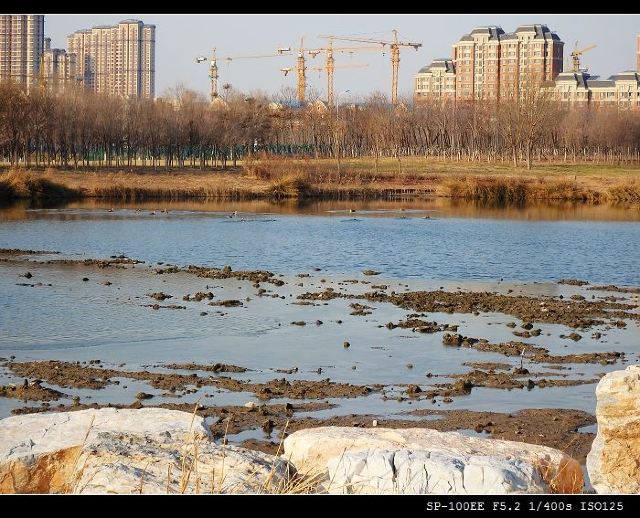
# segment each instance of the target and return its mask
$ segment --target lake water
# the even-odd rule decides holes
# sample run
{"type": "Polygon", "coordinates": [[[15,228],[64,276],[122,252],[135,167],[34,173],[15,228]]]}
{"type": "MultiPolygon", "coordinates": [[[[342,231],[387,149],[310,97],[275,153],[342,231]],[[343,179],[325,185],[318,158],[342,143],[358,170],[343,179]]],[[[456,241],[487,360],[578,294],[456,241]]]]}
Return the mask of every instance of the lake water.
{"type": "MultiPolygon", "coordinates": [[[[0,209],[0,248],[55,250],[72,259],[101,258],[120,253],[146,262],[132,269],[89,269],[78,266],[0,263],[0,357],[16,356],[16,360],[55,359],[74,361],[101,359],[106,366],[162,369],[162,362],[227,362],[255,369],[236,377],[264,381],[283,376],[274,369],[299,367],[288,379],[323,379],[360,384],[428,384],[450,381],[447,375],[468,370],[462,363],[495,361],[516,364],[519,360],[496,354],[442,346],[442,333],[422,334],[406,329],[389,330],[380,326],[406,318],[408,312],[389,304],[375,304],[371,316],[350,316],[349,300],[337,299],[327,305],[303,306],[293,304],[298,294],[331,286],[359,293],[367,290],[369,285],[340,285],[346,278],[385,283],[398,292],[417,289],[478,290],[549,296],[580,294],[590,298],[594,293],[580,287],[557,285],[557,279],[573,277],[600,284],[640,286],[640,212],[637,208],[570,205],[489,208],[440,200],[398,202],[282,204],[252,203],[152,203],[125,205],[86,202],[46,208],[14,207],[0,209]],[[152,275],[157,264],[232,266],[234,270],[270,270],[288,282],[280,288],[264,285],[285,299],[259,298],[250,283],[229,279],[213,281],[184,274],[152,275]],[[186,303],[187,310],[151,310],[145,294],[157,291],[173,294],[178,305],[183,295],[207,289],[214,291],[217,300],[234,298],[246,303],[218,314],[205,303],[186,303]],[[26,268],[42,286],[21,286],[26,268]],[[360,274],[367,267],[382,272],[373,278],[360,274]],[[289,325],[297,319],[310,323],[303,327],[289,325]],[[347,350],[341,346],[346,339],[352,344],[347,350]]],[[[510,411],[528,407],[562,407],[595,411],[594,384],[571,387],[512,391],[480,388],[444,407],[510,411]]],[[[607,329],[601,339],[591,339],[588,331],[579,343],[557,338],[573,330],[556,324],[540,325],[542,333],[525,341],[548,348],[554,354],[618,350],[628,352],[628,362],[638,362],[640,331],[636,320],[623,329],[607,329]]],[[[485,313],[478,315],[433,313],[428,320],[458,324],[463,335],[483,337],[496,342],[516,339],[505,323],[518,320],[508,315],[485,313]]],[[[400,402],[375,395],[339,402],[339,408],[318,412],[318,416],[353,412],[386,415],[433,405],[429,402],[400,402]]],[[[129,382],[100,391],[66,390],[87,401],[131,403],[140,390],[156,394],[155,404],[168,400],[142,382],[129,382]]],[[[254,394],[221,392],[209,387],[180,400],[193,402],[210,393],[210,404],[240,404],[255,399],[254,394]]],[[[571,377],[593,377],[622,367],[593,364],[571,366],[571,377]]],[[[0,398],[0,417],[24,402],[0,398]]],[[[2,372],[0,383],[22,381],[2,372]]]]}
{"type": "Polygon", "coordinates": [[[276,206],[265,203],[181,204],[153,203],[138,207],[114,207],[104,204],[82,203],[56,209],[19,209],[0,210],[0,247],[49,249],[95,257],[121,253],[148,261],[220,266],[229,263],[236,269],[265,269],[279,273],[290,274],[318,267],[330,274],[350,275],[371,267],[388,277],[416,279],[547,281],[575,277],[601,283],[640,285],[640,270],[636,267],[640,253],[640,212],[639,208],[568,205],[499,209],[437,201],[408,203],[370,202],[365,204],[347,203],[315,203],[297,209],[290,205],[276,206]],[[228,217],[236,209],[239,217],[228,217]]]}

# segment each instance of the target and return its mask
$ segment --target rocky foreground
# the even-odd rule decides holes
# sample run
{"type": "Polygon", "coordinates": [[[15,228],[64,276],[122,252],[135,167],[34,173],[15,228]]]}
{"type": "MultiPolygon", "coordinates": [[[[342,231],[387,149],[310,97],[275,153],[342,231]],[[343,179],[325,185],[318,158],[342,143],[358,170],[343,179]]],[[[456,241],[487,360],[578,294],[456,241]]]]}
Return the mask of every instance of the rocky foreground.
{"type": "Polygon", "coordinates": [[[9,417],[0,422],[0,492],[7,493],[238,493],[285,493],[308,492],[351,493],[539,493],[580,491],[583,485],[581,469],[577,462],[560,451],[545,447],[507,441],[470,438],[458,433],[446,433],[421,429],[392,430],[333,427],[300,430],[286,438],[282,455],[276,456],[214,442],[204,419],[185,412],[161,409],[106,409],[9,417]]]}
{"type": "MultiPolygon", "coordinates": [[[[502,440],[474,438],[458,433],[415,428],[407,429],[328,427],[298,430],[283,440],[281,455],[273,455],[215,442],[204,418],[186,412],[156,408],[130,409],[102,408],[63,413],[46,413],[16,416],[0,420],[0,493],[101,493],[124,494],[174,493],[331,493],[492,494],[525,493],[574,493],[583,491],[584,482],[579,462],[558,450],[541,446],[502,440]]],[[[599,431],[587,461],[591,482],[598,493],[638,493],[640,489],[638,434],[640,419],[640,365],[606,375],[597,387],[599,431]]]]}

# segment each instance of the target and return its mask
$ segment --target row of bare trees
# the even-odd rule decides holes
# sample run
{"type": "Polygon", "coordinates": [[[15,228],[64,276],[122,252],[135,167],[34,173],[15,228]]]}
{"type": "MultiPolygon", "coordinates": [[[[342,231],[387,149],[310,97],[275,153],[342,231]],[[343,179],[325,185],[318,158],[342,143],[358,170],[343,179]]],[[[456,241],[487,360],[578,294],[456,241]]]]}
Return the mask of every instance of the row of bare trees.
{"type": "Polygon", "coordinates": [[[532,89],[517,98],[496,103],[450,104],[405,102],[394,108],[382,94],[374,94],[354,104],[342,105],[338,111],[315,102],[302,109],[287,103],[288,92],[283,92],[274,100],[261,93],[250,95],[232,94],[223,102],[212,105],[201,95],[178,86],[160,100],[128,100],[91,94],[79,89],[55,94],[40,90],[28,93],[10,82],[0,85],[0,161],[13,165],[82,168],[105,166],[134,167],[224,167],[247,155],[260,151],[267,154],[311,157],[368,156],[379,157],[434,156],[455,160],[511,161],[516,165],[541,160],[640,161],[640,112],[582,108],[571,111],[560,107],[539,89],[532,89]]]}

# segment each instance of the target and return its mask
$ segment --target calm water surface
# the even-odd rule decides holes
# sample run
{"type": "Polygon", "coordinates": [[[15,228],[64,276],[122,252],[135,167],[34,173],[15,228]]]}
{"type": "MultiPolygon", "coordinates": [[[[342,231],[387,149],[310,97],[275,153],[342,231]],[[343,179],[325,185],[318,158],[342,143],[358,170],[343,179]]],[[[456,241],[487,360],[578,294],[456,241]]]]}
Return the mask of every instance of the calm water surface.
{"type": "Polygon", "coordinates": [[[297,207],[290,205],[273,206],[264,202],[213,204],[152,204],[112,208],[107,204],[81,203],[57,209],[0,209],[0,247],[48,249],[91,256],[107,256],[117,252],[149,261],[219,266],[228,263],[237,269],[264,269],[287,274],[319,267],[331,274],[354,274],[367,267],[378,270],[388,277],[463,280],[499,280],[543,281],[574,277],[601,283],[640,285],[640,270],[636,267],[640,253],[640,209],[568,205],[499,209],[456,204],[441,200],[407,203],[372,202],[365,204],[330,202],[297,207]],[[228,217],[234,210],[240,210],[238,217],[228,217]]]}

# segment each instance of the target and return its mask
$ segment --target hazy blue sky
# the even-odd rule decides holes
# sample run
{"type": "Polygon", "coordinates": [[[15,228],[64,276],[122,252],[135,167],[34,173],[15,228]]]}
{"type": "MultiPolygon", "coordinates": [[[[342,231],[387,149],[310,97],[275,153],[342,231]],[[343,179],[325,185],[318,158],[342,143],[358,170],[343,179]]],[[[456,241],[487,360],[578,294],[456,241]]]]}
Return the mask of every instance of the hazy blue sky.
{"type": "MultiPolygon", "coordinates": [[[[157,26],[156,43],[156,94],[180,82],[191,88],[205,93],[209,91],[208,65],[195,63],[195,56],[205,53],[209,55],[212,47],[217,47],[219,55],[271,54],[280,46],[297,47],[302,36],[306,46],[323,47],[327,41],[317,37],[322,34],[351,35],[391,39],[391,29],[397,29],[402,40],[423,42],[423,47],[416,51],[404,48],[401,53],[399,88],[400,94],[412,92],[413,77],[421,67],[436,57],[450,57],[452,43],[476,26],[499,25],[507,32],[512,32],[518,24],[545,23],[565,41],[565,61],[576,41],[582,46],[597,44],[596,48],[583,55],[583,63],[592,73],[605,77],[623,70],[635,69],[636,36],[640,33],[640,15],[380,15],[143,15],[137,14],[93,15],[45,15],[45,31],[55,47],[66,47],[66,36],[76,30],[102,24],[112,24],[126,18],[137,18],[157,26]]],[[[261,89],[274,94],[284,86],[295,87],[295,74],[283,75],[279,68],[296,65],[294,55],[282,58],[243,60],[227,63],[219,62],[220,83],[232,83],[234,88],[246,91],[261,89]]],[[[351,93],[343,96],[364,94],[377,90],[390,93],[390,57],[377,52],[356,54],[352,57],[336,54],[336,63],[369,63],[368,68],[335,70],[335,92],[350,89],[351,93]]],[[[316,88],[324,97],[326,90],[326,77],[315,70],[307,73],[309,85],[316,88]]],[[[321,55],[307,62],[308,66],[321,66],[324,59],[321,55]]],[[[335,45],[352,46],[346,41],[335,45]]]]}

